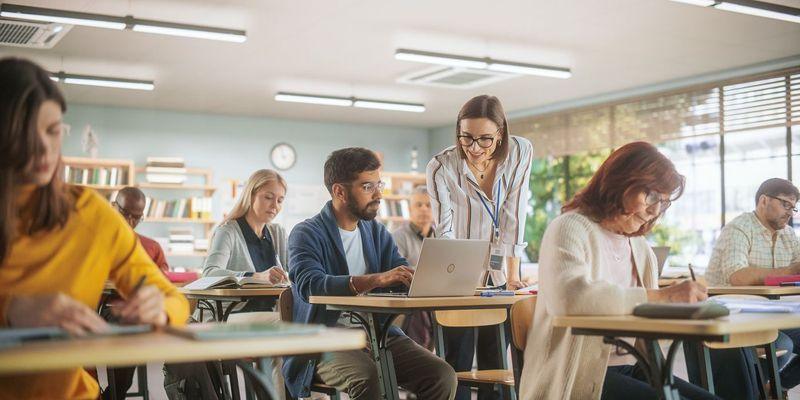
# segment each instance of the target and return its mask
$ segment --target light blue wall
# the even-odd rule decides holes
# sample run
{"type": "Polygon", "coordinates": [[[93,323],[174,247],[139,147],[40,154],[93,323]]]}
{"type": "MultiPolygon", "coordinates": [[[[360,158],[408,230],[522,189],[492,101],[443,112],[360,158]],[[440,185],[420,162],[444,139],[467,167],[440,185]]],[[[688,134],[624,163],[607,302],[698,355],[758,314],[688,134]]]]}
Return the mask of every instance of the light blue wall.
{"type": "Polygon", "coordinates": [[[455,130],[453,126],[448,125],[443,127],[435,128],[429,130],[429,147],[431,152],[431,156],[437,154],[444,149],[450,146],[454,145],[454,138],[455,130]]]}
{"type": "MultiPolygon", "coordinates": [[[[179,156],[185,158],[187,166],[212,169],[216,186],[221,189],[228,179],[246,180],[253,171],[262,168],[272,168],[269,158],[269,150],[278,142],[289,142],[296,150],[299,159],[294,167],[282,173],[290,185],[295,184],[322,184],[324,161],[328,154],[339,147],[362,146],[384,153],[385,171],[408,171],[410,167],[410,151],[417,146],[421,158],[430,154],[427,129],[364,125],[310,122],[263,118],[227,116],[141,109],[77,105],[71,104],[65,117],[66,122],[72,126],[71,136],[65,138],[63,153],[67,156],[85,156],[80,145],[85,125],[90,124],[99,138],[99,158],[133,159],[137,165],[143,165],[147,156],[179,156]]],[[[143,224],[138,230],[146,235],[166,236],[167,224],[143,224]]],[[[186,192],[159,193],[157,197],[167,199],[189,197],[186,192]]],[[[220,189],[214,200],[214,216],[218,221],[221,216],[220,189]]],[[[420,159],[422,169],[428,160],[420,159]]]]}

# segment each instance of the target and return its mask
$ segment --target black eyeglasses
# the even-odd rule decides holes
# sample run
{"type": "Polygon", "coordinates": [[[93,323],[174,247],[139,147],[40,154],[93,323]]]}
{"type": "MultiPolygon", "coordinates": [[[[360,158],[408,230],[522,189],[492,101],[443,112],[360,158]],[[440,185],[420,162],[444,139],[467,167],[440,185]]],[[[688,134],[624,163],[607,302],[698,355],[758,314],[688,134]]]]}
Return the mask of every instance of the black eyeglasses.
{"type": "Polygon", "coordinates": [[[487,148],[491,147],[496,138],[496,135],[488,136],[482,136],[476,139],[469,135],[457,135],[457,138],[460,145],[464,147],[471,147],[473,143],[477,142],[479,147],[483,148],[487,148]]]}
{"type": "Polygon", "coordinates": [[[792,204],[792,203],[788,201],[775,196],[765,194],[767,197],[778,200],[780,201],[783,208],[788,211],[792,211],[797,214],[798,210],[796,207],[796,204],[792,204]]]}
{"type": "Polygon", "coordinates": [[[121,206],[115,201],[111,203],[118,209],[118,210],[123,217],[127,220],[131,222],[140,223],[144,220],[144,215],[133,215],[132,213],[121,206]]]}
{"type": "Polygon", "coordinates": [[[657,204],[660,204],[660,210],[662,214],[666,210],[672,205],[672,201],[668,199],[662,199],[661,193],[655,191],[651,191],[647,193],[645,200],[647,207],[649,208],[657,204]]]}

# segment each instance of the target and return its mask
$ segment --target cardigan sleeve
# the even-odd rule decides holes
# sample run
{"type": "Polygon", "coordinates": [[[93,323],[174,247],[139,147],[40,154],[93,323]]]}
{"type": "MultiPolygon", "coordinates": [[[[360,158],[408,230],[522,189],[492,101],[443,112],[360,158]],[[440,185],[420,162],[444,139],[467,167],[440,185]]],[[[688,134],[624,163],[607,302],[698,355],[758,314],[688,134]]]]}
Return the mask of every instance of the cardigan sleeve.
{"type": "Polygon", "coordinates": [[[589,231],[598,227],[589,226],[593,223],[574,213],[569,213],[556,218],[547,228],[542,242],[540,260],[540,298],[544,300],[549,313],[553,315],[623,315],[630,314],[635,306],[647,300],[646,289],[639,287],[627,288],[602,280],[592,278],[592,255],[600,251],[599,245],[595,242],[590,241],[589,231]]]}
{"type": "Polygon", "coordinates": [[[236,244],[236,239],[231,229],[228,229],[226,225],[220,225],[214,232],[212,237],[208,255],[205,261],[202,276],[243,276],[244,272],[233,271],[228,269],[228,265],[230,260],[233,249],[236,244]]]}

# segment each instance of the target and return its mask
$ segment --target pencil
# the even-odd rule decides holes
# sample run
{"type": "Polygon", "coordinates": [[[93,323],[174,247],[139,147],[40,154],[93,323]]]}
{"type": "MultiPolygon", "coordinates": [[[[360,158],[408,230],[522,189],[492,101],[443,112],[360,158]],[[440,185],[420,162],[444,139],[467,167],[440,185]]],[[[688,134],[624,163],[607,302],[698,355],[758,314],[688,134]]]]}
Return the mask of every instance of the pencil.
{"type": "Polygon", "coordinates": [[[692,281],[695,281],[696,283],[696,277],[692,267],[691,263],[689,263],[688,266],[689,271],[691,275],[692,281]]]}

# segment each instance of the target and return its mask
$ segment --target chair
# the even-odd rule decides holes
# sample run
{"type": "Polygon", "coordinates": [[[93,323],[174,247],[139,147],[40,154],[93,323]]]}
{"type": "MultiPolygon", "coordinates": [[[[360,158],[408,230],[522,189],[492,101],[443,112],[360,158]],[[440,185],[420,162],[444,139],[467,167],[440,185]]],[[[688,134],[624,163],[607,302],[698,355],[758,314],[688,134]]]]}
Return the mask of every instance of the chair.
{"type": "MultiPolygon", "coordinates": [[[[293,294],[291,288],[283,291],[279,297],[278,305],[281,321],[286,322],[293,322],[293,294]]],[[[320,382],[313,382],[310,389],[313,392],[324,394],[329,396],[333,400],[340,400],[340,394],[336,388],[320,382]]]]}
{"type": "MultiPolygon", "coordinates": [[[[506,341],[505,332],[503,325],[507,319],[507,312],[503,309],[490,309],[486,310],[469,310],[435,311],[433,320],[434,326],[434,335],[436,346],[436,350],[440,357],[444,357],[443,327],[453,327],[464,328],[469,327],[476,328],[486,326],[499,325],[497,331],[499,347],[504,349],[506,341]]],[[[477,387],[482,384],[491,384],[502,389],[506,393],[505,399],[516,399],[514,375],[512,371],[501,369],[492,370],[484,370],[457,372],[457,378],[460,385],[471,387],[477,387]]]]}
{"type": "Polygon", "coordinates": [[[519,396],[519,387],[521,380],[521,374],[524,364],[524,353],[527,343],[528,333],[533,327],[533,318],[537,299],[535,295],[512,304],[510,320],[511,324],[512,346],[512,359],[515,387],[516,394],[519,396]]]}

